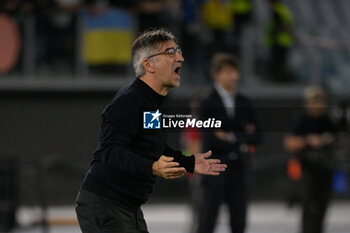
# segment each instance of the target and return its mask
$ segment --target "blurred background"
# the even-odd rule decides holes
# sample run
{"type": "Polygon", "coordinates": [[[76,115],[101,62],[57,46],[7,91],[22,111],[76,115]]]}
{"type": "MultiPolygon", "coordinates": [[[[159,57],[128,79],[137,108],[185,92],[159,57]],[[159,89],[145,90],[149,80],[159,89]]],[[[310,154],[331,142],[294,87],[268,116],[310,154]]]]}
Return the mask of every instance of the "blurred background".
{"type": "MultiPolygon", "coordinates": [[[[334,179],[332,203],[327,218],[327,233],[350,232],[349,156],[350,81],[350,1],[344,0],[138,0],[1,0],[0,5],[0,227],[0,232],[79,232],[73,209],[76,196],[97,143],[101,111],[119,88],[134,79],[130,53],[132,42],[140,32],[150,27],[165,27],[175,34],[184,54],[185,62],[181,72],[182,86],[171,91],[168,98],[169,106],[180,109],[185,113],[190,113],[189,103],[194,94],[205,90],[210,86],[209,64],[211,56],[216,52],[225,51],[236,55],[241,63],[241,77],[239,89],[253,100],[257,115],[263,131],[263,141],[256,149],[251,189],[251,200],[247,232],[297,232],[300,214],[298,201],[291,198],[293,182],[288,176],[287,165],[291,157],[284,149],[282,139],[291,129],[293,117],[303,111],[303,90],[312,84],[325,88],[328,98],[328,110],[338,128],[338,135],[344,144],[333,153],[336,160],[334,168],[341,175],[334,179]]],[[[151,232],[189,232],[191,221],[191,195],[187,177],[172,181],[158,180],[155,192],[145,209],[145,216],[151,232]]],[[[224,208],[216,232],[221,233],[229,232],[226,213],[224,208]]],[[[169,144],[181,149],[182,132],[171,132],[169,144]]]]}

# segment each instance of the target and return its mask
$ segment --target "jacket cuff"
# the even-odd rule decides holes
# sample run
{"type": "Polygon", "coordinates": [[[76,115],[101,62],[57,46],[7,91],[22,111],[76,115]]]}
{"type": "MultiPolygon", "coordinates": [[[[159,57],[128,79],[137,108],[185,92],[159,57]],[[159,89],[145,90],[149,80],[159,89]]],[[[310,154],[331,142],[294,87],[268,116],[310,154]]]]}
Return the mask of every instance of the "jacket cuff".
{"type": "Polygon", "coordinates": [[[184,157],[183,162],[183,164],[187,172],[193,173],[194,171],[195,163],[195,159],[194,155],[190,155],[192,156],[182,156],[184,157]]]}

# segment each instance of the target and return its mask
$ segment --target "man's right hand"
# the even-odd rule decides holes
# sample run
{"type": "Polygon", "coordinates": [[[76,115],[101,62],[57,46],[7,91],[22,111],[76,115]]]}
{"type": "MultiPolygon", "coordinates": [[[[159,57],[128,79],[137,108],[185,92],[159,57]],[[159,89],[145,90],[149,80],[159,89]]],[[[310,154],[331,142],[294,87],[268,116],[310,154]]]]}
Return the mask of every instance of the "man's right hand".
{"type": "Polygon", "coordinates": [[[179,167],[179,163],[177,162],[173,162],[174,158],[172,157],[168,157],[164,155],[162,155],[159,159],[159,160],[153,163],[152,170],[153,175],[159,176],[162,177],[166,179],[174,179],[182,177],[186,173],[186,169],[183,167],[179,167]]]}

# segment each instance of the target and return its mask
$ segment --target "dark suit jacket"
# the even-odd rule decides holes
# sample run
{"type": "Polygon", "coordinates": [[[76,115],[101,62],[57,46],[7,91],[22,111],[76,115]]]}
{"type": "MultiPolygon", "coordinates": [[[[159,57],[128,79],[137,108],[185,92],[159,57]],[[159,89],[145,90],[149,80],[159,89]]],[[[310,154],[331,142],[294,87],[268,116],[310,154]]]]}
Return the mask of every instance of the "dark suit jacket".
{"type": "Polygon", "coordinates": [[[235,106],[233,118],[229,118],[221,98],[216,89],[212,87],[209,93],[200,101],[199,114],[200,119],[205,120],[209,118],[214,118],[222,121],[222,127],[220,129],[228,133],[234,133],[236,137],[236,142],[231,142],[222,140],[215,136],[215,129],[202,129],[203,141],[203,151],[212,150],[213,154],[213,157],[219,158],[225,161],[230,153],[239,156],[248,152],[243,148],[248,148],[244,145],[255,145],[259,142],[261,137],[259,125],[255,117],[252,104],[250,100],[239,93],[235,95],[235,106]],[[248,134],[245,129],[248,124],[253,124],[256,130],[252,133],[248,134]]]}

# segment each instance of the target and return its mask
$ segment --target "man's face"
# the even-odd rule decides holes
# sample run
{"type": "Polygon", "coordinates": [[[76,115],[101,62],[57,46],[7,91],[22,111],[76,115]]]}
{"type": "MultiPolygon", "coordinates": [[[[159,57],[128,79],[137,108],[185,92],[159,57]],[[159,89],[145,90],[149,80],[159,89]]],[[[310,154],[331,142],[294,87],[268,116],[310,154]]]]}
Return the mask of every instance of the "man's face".
{"type": "Polygon", "coordinates": [[[214,76],[215,81],[221,85],[226,91],[230,92],[234,90],[236,86],[237,82],[239,78],[239,74],[237,70],[233,67],[230,65],[224,65],[214,76]]]}
{"type": "MultiPolygon", "coordinates": [[[[182,63],[184,60],[183,56],[177,52],[174,56],[172,56],[168,54],[163,54],[156,56],[153,58],[151,58],[155,61],[153,63],[155,72],[154,73],[155,77],[161,82],[162,86],[171,88],[174,87],[179,87],[181,78],[180,75],[180,70],[182,66],[182,63]]],[[[179,47],[178,46],[173,40],[163,43],[158,51],[158,53],[159,53],[163,52],[170,48],[174,48],[175,50],[179,47]]]]}

